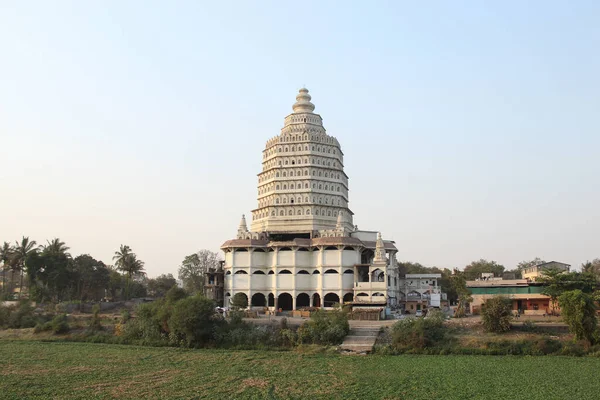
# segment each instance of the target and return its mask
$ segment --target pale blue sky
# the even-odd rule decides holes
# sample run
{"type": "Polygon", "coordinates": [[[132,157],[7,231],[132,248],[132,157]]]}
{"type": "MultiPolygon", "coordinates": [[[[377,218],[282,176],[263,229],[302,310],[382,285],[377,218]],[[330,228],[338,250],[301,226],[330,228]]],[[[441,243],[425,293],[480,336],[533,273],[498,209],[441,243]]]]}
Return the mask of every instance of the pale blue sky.
{"type": "Polygon", "coordinates": [[[350,182],[350,206],[360,228],[381,231],[385,238],[397,241],[399,259],[446,267],[462,267],[477,258],[493,259],[511,268],[521,260],[539,257],[577,264],[600,255],[600,1],[426,2],[284,2],[0,1],[0,241],[27,235],[41,243],[56,236],[70,244],[73,254],[88,253],[108,263],[120,244],[129,244],[145,262],[149,275],[174,272],[184,256],[202,248],[217,250],[222,242],[234,237],[240,216],[256,206],[256,184],[265,140],[277,135],[300,87],[306,85],[330,135],[341,141],[350,182]]]}

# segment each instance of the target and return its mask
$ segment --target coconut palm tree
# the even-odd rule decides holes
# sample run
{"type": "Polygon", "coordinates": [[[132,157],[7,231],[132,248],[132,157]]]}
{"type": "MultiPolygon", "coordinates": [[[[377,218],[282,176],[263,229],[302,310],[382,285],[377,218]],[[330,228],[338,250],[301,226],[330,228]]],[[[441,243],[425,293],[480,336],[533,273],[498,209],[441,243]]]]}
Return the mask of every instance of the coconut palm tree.
{"type": "Polygon", "coordinates": [[[13,247],[9,243],[5,241],[0,248],[0,261],[2,264],[2,289],[5,294],[6,292],[6,277],[7,273],[10,268],[10,264],[9,263],[12,259],[14,251],[13,247]]]}
{"type": "Polygon", "coordinates": [[[42,245],[41,248],[44,252],[48,253],[59,254],[63,254],[69,258],[72,256],[67,252],[70,248],[63,242],[59,238],[55,238],[51,241],[47,241],[47,245],[42,245]]]}
{"type": "Polygon", "coordinates": [[[21,242],[16,241],[16,245],[14,251],[14,259],[13,270],[14,272],[19,271],[21,276],[20,277],[20,281],[19,300],[22,296],[23,282],[23,276],[26,264],[27,257],[31,254],[37,252],[36,241],[30,240],[29,241],[29,237],[24,237],[23,235],[21,242]]]}
{"type": "Polygon", "coordinates": [[[127,292],[126,297],[130,296],[129,295],[129,287],[132,276],[143,272],[144,268],[144,262],[138,259],[135,253],[132,252],[130,247],[126,245],[121,245],[119,251],[116,251],[113,257],[117,269],[121,271],[127,275],[127,292]]]}
{"type": "Polygon", "coordinates": [[[119,251],[116,251],[113,257],[113,261],[115,261],[115,266],[116,266],[118,270],[124,270],[128,262],[128,259],[132,253],[131,254],[131,249],[129,246],[125,245],[121,245],[119,251]]]}

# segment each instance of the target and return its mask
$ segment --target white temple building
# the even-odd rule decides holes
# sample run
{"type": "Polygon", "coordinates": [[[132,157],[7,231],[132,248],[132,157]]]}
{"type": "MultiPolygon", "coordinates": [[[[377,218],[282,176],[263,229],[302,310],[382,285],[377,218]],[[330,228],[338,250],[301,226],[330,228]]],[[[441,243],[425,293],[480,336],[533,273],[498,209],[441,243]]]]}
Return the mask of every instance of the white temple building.
{"type": "Polygon", "coordinates": [[[337,139],[327,134],[320,115],[316,114],[307,88],[299,91],[291,114],[286,117],[280,134],[266,142],[262,157],[262,170],[258,175],[258,205],[252,212],[250,230],[243,215],[235,238],[225,242],[221,247],[225,254],[224,271],[224,302],[227,306],[231,297],[238,293],[246,294],[250,305],[288,310],[310,307],[332,307],[337,303],[351,303],[355,306],[374,307],[396,306],[403,296],[396,260],[397,249],[393,241],[384,240],[377,231],[360,231],[353,223],[353,212],[349,209],[348,178],[344,171],[344,155],[337,139]]]}

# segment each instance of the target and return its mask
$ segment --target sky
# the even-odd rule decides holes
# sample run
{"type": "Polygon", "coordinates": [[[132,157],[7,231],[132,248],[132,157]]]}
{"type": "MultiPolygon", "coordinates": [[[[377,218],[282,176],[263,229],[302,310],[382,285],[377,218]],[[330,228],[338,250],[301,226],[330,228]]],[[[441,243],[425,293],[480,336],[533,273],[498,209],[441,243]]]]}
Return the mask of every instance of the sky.
{"type": "Polygon", "coordinates": [[[376,230],[397,244],[399,260],[453,269],[484,257],[513,269],[518,262],[538,257],[577,265],[600,256],[600,1],[516,1],[390,2],[312,1],[295,2],[135,1],[0,1],[0,242],[27,236],[41,244],[56,237],[66,242],[73,255],[86,253],[109,264],[120,244],[128,244],[146,264],[147,275],[174,273],[185,256],[201,249],[217,251],[223,242],[235,237],[241,215],[256,207],[256,186],[266,140],[278,135],[300,88],[306,86],[329,134],[340,140],[349,181],[350,206],[359,229],[376,230]]]}

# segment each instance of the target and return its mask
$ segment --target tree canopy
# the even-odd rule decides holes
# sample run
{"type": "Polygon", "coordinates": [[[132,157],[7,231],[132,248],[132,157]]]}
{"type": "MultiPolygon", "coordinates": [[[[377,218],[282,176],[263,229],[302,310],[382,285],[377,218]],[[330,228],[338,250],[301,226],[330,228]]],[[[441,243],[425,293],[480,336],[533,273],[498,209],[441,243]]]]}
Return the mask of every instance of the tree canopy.
{"type": "Polygon", "coordinates": [[[218,269],[220,258],[218,254],[209,250],[201,250],[185,257],[179,268],[178,275],[186,291],[192,294],[197,293],[203,293],[204,285],[204,279],[206,272],[210,269],[218,269]]]}
{"type": "Polygon", "coordinates": [[[478,278],[480,278],[482,273],[492,273],[496,276],[502,276],[505,269],[504,266],[499,264],[495,261],[489,261],[484,259],[480,259],[480,260],[472,262],[464,268],[464,275],[466,280],[475,280],[478,278]]]}

